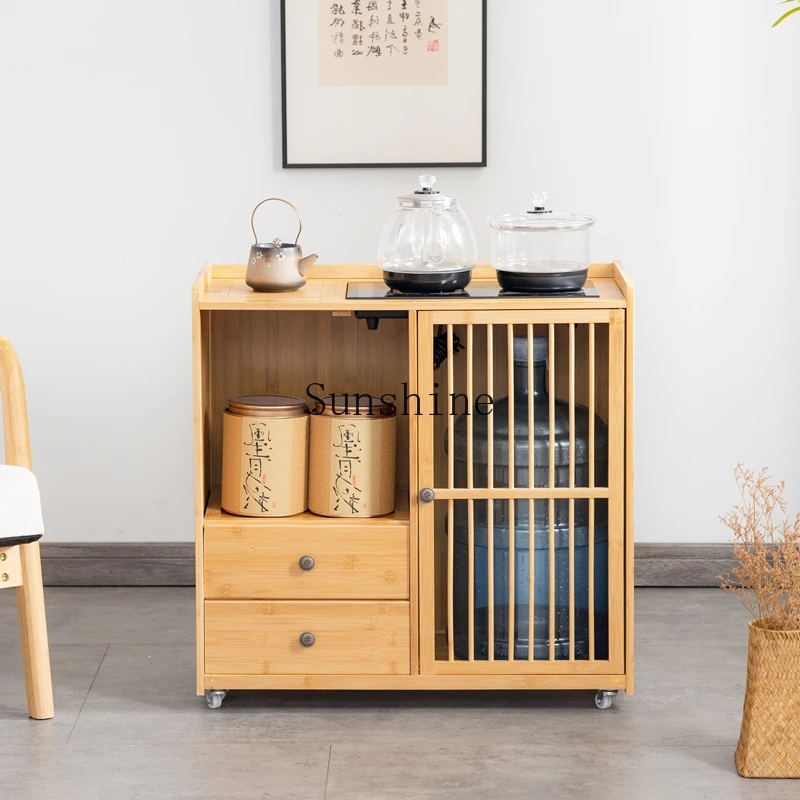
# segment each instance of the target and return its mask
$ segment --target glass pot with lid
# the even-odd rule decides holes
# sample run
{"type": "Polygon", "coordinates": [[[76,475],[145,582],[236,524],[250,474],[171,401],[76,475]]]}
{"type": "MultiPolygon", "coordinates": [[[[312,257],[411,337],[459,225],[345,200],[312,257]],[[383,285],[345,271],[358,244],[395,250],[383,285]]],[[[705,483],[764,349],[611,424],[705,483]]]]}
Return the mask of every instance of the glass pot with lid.
{"type": "Polygon", "coordinates": [[[590,262],[589,245],[590,229],[597,220],[592,216],[547,210],[545,206],[547,195],[534,193],[530,197],[534,207],[531,212],[486,218],[488,225],[493,229],[492,248],[492,265],[497,271],[498,282],[503,289],[509,291],[563,292],[580,290],[585,283],[590,262]]]}
{"type": "Polygon", "coordinates": [[[379,266],[383,269],[385,283],[392,289],[408,293],[439,293],[460,290],[469,284],[472,270],[477,262],[477,244],[472,226],[455,196],[443,194],[433,188],[437,178],[429,174],[418,177],[421,188],[412,193],[398,197],[396,207],[384,225],[380,240],[377,259],[379,266]]]}

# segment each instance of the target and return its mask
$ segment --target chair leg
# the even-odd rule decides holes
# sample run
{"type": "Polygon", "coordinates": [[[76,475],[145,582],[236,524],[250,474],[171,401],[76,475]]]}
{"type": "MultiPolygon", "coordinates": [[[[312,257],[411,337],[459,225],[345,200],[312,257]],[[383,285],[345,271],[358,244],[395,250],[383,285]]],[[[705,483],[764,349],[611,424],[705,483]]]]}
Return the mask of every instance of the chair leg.
{"type": "Polygon", "coordinates": [[[54,707],[48,642],[39,543],[35,542],[30,544],[20,545],[23,580],[23,585],[17,588],[17,598],[29,717],[36,719],[48,719],[54,717],[54,707]]]}

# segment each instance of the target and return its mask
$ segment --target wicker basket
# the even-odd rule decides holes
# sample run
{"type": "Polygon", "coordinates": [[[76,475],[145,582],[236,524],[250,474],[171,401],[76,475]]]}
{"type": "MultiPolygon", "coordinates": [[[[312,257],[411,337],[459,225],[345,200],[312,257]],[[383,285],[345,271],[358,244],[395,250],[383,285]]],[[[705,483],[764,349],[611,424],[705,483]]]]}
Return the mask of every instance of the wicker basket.
{"type": "Polygon", "coordinates": [[[758,620],[752,620],[750,625],[747,682],[741,732],[735,758],[738,773],[744,777],[763,778],[800,778],[800,631],[773,631],[761,627],[758,620]]]}

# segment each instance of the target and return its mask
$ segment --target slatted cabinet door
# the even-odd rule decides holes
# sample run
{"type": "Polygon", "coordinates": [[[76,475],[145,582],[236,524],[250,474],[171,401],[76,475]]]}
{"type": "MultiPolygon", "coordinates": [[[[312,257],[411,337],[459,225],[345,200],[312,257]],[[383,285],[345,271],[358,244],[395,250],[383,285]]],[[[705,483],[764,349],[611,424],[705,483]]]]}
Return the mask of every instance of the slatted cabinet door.
{"type": "Polygon", "coordinates": [[[616,309],[583,310],[427,311],[418,313],[418,381],[421,414],[418,418],[420,564],[420,666],[422,674],[624,674],[624,478],[625,370],[624,311],[616,309]]]}

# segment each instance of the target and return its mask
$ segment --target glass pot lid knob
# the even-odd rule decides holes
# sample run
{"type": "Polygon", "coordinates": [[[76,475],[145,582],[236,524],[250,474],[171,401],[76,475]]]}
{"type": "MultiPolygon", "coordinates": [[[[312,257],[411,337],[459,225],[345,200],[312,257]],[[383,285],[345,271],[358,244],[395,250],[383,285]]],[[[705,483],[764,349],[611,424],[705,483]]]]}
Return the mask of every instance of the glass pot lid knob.
{"type": "Polygon", "coordinates": [[[422,190],[417,190],[414,194],[439,194],[438,190],[434,190],[433,187],[436,181],[436,177],[432,175],[420,175],[418,178],[422,190]]]}
{"type": "Polygon", "coordinates": [[[533,211],[527,213],[551,213],[546,210],[546,201],[548,196],[546,192],[533,192],[529,197],[533,203],[534,207],[533,211]]]}

